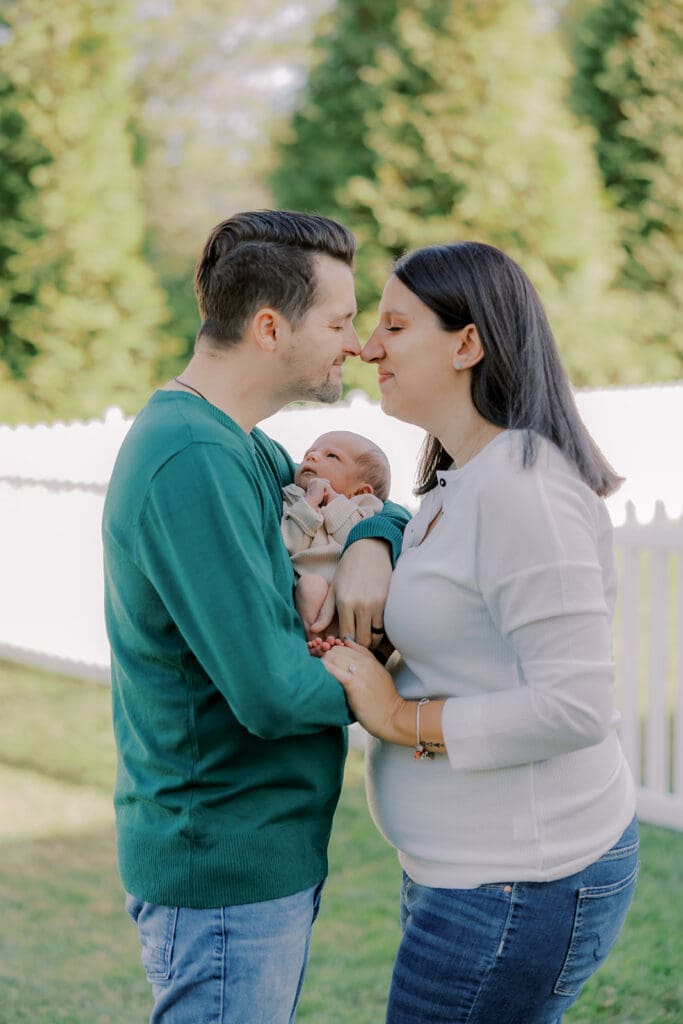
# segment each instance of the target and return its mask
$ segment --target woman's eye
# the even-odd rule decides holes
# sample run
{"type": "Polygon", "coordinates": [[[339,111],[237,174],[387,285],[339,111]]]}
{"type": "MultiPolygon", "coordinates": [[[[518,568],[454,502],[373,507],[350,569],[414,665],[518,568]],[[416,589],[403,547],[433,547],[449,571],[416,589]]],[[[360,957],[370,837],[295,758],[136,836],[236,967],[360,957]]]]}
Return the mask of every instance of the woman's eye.
{"type": "Polygon", "coordinates": [[[385,329],[389,332],[397,332],[401,330],[402,328],[398,326],[387,326],[385,329]]]}

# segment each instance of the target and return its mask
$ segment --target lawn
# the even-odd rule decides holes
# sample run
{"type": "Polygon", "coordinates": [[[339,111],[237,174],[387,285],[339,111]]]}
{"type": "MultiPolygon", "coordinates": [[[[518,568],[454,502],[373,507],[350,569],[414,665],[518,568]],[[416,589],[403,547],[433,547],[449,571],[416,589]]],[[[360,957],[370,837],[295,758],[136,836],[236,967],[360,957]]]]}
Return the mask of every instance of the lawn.
{"type": "MultiPolygon", "coordinates": [[[[107,688],[0,662],[0,1024],[145,1024],[151,1001],[139,962],[136,932],[125,916],[114,860],[111,794],[114,759],[107,688]]],[[[398,936],[396,896],[399,874],[394,854],[375,832],[364,806],[361,756],[352,751],[331,850],[331,872],[313,942],[309,974],[297,1019],[300,1024],[381,1024],[392,959],[398,936]]],[[[683,932],[683,834],[642,826],[642,873],[628,924],[609,962],[588,986],[578,1006],[564,1018],[567,1024],[652,1024],[683,1022],[683,978],[680,943],[683,932]]]]}

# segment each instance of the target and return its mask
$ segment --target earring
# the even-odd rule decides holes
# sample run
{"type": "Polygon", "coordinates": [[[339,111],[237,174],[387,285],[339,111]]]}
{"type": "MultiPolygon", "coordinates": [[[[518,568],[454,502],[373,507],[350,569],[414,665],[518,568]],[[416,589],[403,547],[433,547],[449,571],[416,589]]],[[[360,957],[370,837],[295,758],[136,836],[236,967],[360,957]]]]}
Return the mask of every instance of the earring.
{"type": "Polygon", "coordinates": [[[456,360],[454,364],[456,370],[462,370],[463,366],[462,362],[460,360],[456,360]]]}

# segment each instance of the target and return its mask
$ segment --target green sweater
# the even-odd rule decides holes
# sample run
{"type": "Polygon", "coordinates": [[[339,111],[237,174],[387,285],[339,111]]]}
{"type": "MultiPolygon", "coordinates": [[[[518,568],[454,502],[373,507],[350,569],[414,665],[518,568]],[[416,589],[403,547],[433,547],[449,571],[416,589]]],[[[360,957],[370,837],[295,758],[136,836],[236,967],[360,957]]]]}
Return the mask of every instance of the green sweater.
{"type": "MultiPolygon", "coordinates": [[[[118,756],[115,798],[119,867],[124,888],[137,898],[164,905],[206,908],[271,899],[297,892],[324,879],[327,869],[327,845],[341,784],[349,712],[341,686],[309,652],[293,600],[294,575],[281,537],[282,487],[292,482],[295,466],[285,450],[256,428],[248,435],[217,408],[188,393],[158,391],[139,414],[122,445],[109,486],[103,516],[106,621],[111,648],[113,720],[118,756]]],[[[389,502],[382,512],[358,525],[350,537],[379,536],[389,540],[396,555],[407,513],[389,502]]]]}

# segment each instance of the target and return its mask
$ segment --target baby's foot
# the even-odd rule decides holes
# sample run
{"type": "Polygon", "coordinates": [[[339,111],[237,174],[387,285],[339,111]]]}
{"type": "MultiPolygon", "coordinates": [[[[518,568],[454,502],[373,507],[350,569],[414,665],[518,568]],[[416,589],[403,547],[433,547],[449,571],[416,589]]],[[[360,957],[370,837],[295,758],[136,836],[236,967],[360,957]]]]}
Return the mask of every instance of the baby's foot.
{"type": "Polygon", "coordinates": [[[334,646],[344,646],[344,642],[338,637],[329,635],[325,638],[317,637],[308,642],[309,653],[316,657],[321,657],[334,646]]]}

